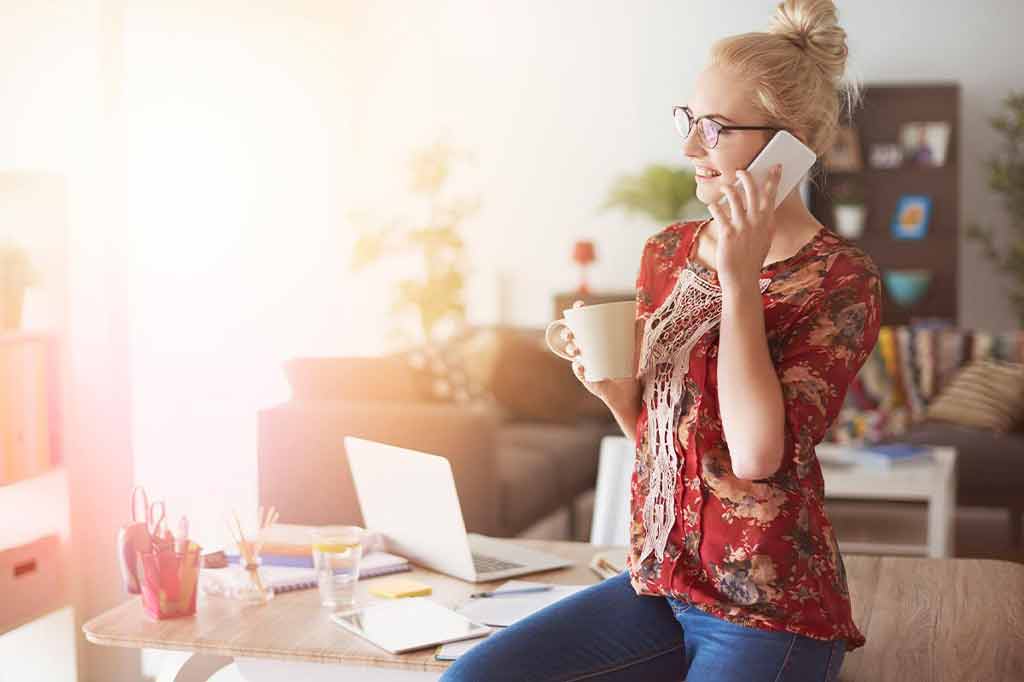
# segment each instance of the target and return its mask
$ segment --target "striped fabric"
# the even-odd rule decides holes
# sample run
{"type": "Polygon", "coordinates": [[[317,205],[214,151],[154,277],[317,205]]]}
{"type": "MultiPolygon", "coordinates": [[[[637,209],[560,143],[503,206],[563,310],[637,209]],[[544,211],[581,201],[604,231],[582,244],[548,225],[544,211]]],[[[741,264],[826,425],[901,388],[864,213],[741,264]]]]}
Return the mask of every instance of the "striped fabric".
{"type": "Polygon", "coordinates": [[[989,429],[1003,434],[1019,420],[1024,412],[1024,364],[983,359],[974,361],[959,372],[927,410],[927,418],[973,427],[989,429]]]}
{"type": "MultiPolygon", "coordinates": [[[[901,434],[914,423],[923,419],[939,419],[945,412],[947,400],[935,411],[933,406],[965,368],[982,361],[992,361],[1004,365],[1024,364],[1024,329],[999,333],[957,328],[948,323],[932,321],[913,325],[883,326],[874,350],[861,369],[847,396],[841,416],[827,439],[842,441],[849,438],[858,438],[870,441],[901,434]]],[[[973,413],[967,419],[999,427],[1005,420],[1005,415],[985,417],[973,413]]],[[[1011,428],[1024,424],[1024,417],[1017,412],[1014,424],[1011,428]]],[[[962,387],[958,387],[957,394],[962,395],[962,387]]],[[[999,377],[1008,375],[1004,370],[999,377]]]]}

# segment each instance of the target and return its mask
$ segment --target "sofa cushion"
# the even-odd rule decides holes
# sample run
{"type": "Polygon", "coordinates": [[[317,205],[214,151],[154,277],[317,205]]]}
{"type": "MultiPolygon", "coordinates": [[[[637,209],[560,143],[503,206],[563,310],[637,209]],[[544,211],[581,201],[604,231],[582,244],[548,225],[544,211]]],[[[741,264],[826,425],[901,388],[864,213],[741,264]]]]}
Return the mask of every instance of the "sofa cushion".
{"type": "Polygon", "coordinates": [[[406,359],[423,399],[461,404],[488,402],[490,398],[490,384],[500,347],[500,339],[495,331],[486,329],[475,329],[442,344],[423,344],[400,355],[406,359]]]}
{"type": "Polygon", "coordinates": [[[996,496],[1019,495],[1024,488],[1024,434],[1014,432],[1001,434],[985,429],[972,428],[943,422],[926,420],[913,426],[905,433],[887,440],[886,442],[906,442],[919,444],[954,446],[957,450],[957,492],[976,499],[989,494],[996,496]]]}
{"type": "Polygon", "coordinates": [[[579,419],[584,400],[589,394],[572,372],[570,363],[556,356],[547,349],[542,337],[520,333],[503,333],[501,339],[501,348],[491,381],[491,391],[495,398],[507,411],[512,419],[561,424],[574,424],[579,419]]]}
{"type": "Polygon", "coordinates": [[[567,503],[556,475],[556,466],[549,452],[513,444],[505,443],[497,447],[498,486],[501,491],[500,523],[502,527],[509,536],[517,535],[531,525],[567,503]]]}
{"type": "Polygon", "coordinates": [[[284,363],[284,370],[292,391],[292,399],[298,401],[344,400],[397,401],[409,402],[421,399],[421,390],[404,359],[396,355],[378,357],[301,357],[290,359],[284,363]]]}
{"type": "Polygon", "coordinates": [[[506,423],[499,428],[497,438],[500,449],[507,446],[525,448],[545,453],[551,468],[550,475],[557,480],[566,503],[575,496],[594,487],[596,482],[600,443],[603,436],[613,433],[613,429],[607,423],[582,421],[576,425],[570,426],[546,424],[506,423]]]}
{"type": "Polygon", "coordinates": [[[988,360],[974,361],[959,371],[928,408],[927,415],[929,419],[1005,433],[1017,422],[1024,411],[1024,365],[1017,363],[1007,363],[988,360]]]}

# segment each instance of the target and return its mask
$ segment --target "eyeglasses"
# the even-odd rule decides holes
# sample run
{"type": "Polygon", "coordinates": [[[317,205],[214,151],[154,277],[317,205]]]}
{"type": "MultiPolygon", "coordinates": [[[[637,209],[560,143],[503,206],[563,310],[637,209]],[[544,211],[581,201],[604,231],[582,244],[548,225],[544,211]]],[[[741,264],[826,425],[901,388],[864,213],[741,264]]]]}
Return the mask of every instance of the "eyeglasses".
{"type": "Polygon", "coordinates": [[[733,126],[720,123],[706,116],[702,116],[695,119],[689,107],[677,105],[672,107],[673,117],[677,130],[685,141],[694,127],[698,128],[698,139],[703,147],[710,150],[718,145],[721,130],[770,130],[777,131],[783,128],[764,126],[733,126]]]}

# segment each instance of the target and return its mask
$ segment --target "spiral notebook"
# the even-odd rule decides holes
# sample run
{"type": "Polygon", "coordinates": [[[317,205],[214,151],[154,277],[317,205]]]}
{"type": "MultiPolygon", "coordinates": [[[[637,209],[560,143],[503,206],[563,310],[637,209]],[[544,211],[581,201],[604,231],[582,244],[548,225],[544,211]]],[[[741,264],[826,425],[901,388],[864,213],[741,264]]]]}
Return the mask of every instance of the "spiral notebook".
{"type": "MultiPolygon", "coordinates": [[[[315,570],[307,566],[278,565],[268,561],[260,570],[263,581],[277,593],[316,587],[317,581],[315,570]]],[[[359,573],[360,579],[407,571],[411,571],[411,566],[407,558],[381,551],[374,551],[361,558],[359,573]]]]}

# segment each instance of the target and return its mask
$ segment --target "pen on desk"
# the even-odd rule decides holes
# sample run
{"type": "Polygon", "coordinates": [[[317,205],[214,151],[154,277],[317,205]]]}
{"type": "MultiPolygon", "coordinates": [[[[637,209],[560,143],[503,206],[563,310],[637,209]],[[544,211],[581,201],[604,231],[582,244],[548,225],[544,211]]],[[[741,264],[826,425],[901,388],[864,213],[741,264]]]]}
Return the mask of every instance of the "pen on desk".
{"type": "Polygon", "coordinates": [[[483,598],[501,596],[512,594],[520,594],[547,591],[553,589],[553,585],[535,587],[483,592],[471,594],[471,598],[483,598]]]}

